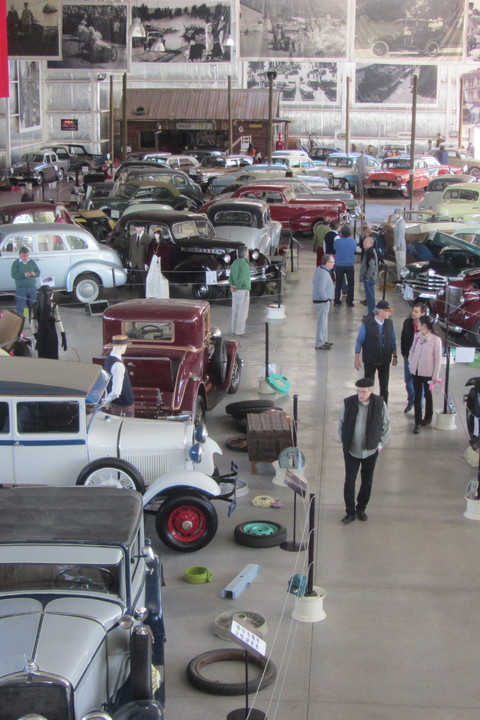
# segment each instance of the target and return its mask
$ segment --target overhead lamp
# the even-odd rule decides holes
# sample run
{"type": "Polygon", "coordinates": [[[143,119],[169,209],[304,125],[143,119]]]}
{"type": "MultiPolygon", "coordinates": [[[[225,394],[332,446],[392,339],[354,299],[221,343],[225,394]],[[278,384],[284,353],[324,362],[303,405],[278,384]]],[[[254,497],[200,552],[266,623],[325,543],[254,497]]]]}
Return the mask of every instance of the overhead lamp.
{"type": "Polygon", "coordinates": [[[235,43],[233,38],[232,35],[228,35],[224,43],[225,46],[228,47],[234,47],[235,43]]]}
{"type": "Polygon", "coordinates": [[[129,28],[129,34],[131,38],[146,38],[146,32],[140,17],[136,17],[132,19],[132,23],[129,28]]]}

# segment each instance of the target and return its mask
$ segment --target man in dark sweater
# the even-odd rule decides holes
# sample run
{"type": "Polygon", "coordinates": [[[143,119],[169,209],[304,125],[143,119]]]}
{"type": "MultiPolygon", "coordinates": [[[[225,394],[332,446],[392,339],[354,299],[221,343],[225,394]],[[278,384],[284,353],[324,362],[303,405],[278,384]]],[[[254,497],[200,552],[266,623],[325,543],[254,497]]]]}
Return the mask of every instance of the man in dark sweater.
{"type": "Polygon", "coordinates": [[[365,377],[374,380],[377,370],[380,384],[380,394],[386,403],[388,403],[388,389],[390,364],[397,366],[397,355],[395,331],[390,316],[393,310],[388,301],[382,299],[377,304],[373,315],[364,316],[356,341],[354,366],[357,371],[361,369],[360,355],[362,351],[365,377]]]}
{"type": "Polygon", "coordinates": [[[404,410],[405,414],[413,411],[414,401],[414,394],[413,380],[410,372],[408,358],[415,334],[418,330],[418,321],[420,317],[426,314],[426,305],[421,301],[416,301],[413,306],[409,317],[404,320],[401,336],[401,351],[404,361],[404,374],[405,386],[407,394],[407,404],[404,410]]]}
{"type": "Polygon", "coordinates": [[[345,398],[339,420],[339,433],[343,448],[345,467],[344,497],[346,510],[346,515],[342,520],[342,524],[349,524],[357,518],[362,521],[368,520],[366,510],[370,497],[374,471],[379,452],[388,442],[390,438],[390,420],[387,406],[381,397],[373,394],[373,381],[369,378],[362,378],[355,383],[356,389],[356,395],[345,398]],[[361,485],[355,501],[355,485],[359,468],[361,472],[361,485]]]}
{"type": "Polygon", "coordinates": [[[104,369],[111,374],[111,378],[107,387],[107,394],[104,402],[111,414],[116,415],[130,417],[134,417],[134,395],[129,375],[124,364],[123,357],[130,343],[127,335],[116,335],[112,337],[112,349],[110,353],[106,358],[104,362],[104,369]]]}

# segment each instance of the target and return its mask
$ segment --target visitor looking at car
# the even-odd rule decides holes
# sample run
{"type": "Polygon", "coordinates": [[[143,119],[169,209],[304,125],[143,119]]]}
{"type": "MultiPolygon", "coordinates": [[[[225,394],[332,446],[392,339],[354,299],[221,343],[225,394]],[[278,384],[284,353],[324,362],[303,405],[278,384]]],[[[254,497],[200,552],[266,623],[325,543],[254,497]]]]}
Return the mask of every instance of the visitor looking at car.
{"type": "Polygon", "coordinates": [[[19,258],[13,262],[11,269],[11,275],[15,283],[16,289],[16,310],[18,314],[23,315],[26,307],[28,308],[29,319],[31,319],[33,306],[36,299],[36,278],[40,276],[40,271],[34,260],[29,257],[29,249],[24,246],[19,249],[19,258]]]}
{"type": "Polygon", "coordinates": [[[62,350],[67,351],[67,345],[66,334],[62,322],[58,306],[53,300],[53,293],[50,287],[46,285],[42,285],[37,293],[37,299],[33,307],[32,329],[36,342],[36,348],[39,358],[59,359],[57,327],[61,334],[62,344],[62,350]]]}
{"type": "Polygon", "coordinates": [[[241,246],[238,251],[238,257],[232,264],[228,282],[230,286],[232,297],[232,311],[231,326],[233,335],[244,335],[249,308],[251,284],[250,269],[249,264],[247,259],[249,250],[247,246],[241,246]]]}

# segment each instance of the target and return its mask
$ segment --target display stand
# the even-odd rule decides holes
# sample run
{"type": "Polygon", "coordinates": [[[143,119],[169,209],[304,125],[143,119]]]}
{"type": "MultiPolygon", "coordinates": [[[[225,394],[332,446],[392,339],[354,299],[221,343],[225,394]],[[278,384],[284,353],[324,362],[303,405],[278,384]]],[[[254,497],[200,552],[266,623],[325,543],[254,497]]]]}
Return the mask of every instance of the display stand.
{"type": "Polygon", "coordinates": [[[445,295],[446,303],[445,349],[446,355],[445,385],[444,386],[444,402],[443,413],[437,413],[437,418],[435,424],[435,428],[441,430],[451,430],[456,428],[455,421],[456,413],[451,411],[449,399],[450,354],[449,331],[450,317],[452,310],[452,306],[458,307],[460,303],[461,288],[447,287],[445,295]]]}
{"type": "MultiPolygon", "coordinates": [[[[290,471],[287,470],[285,477],[285,484],[294,491],[293,518],[293,539],[281,543],[279,547],[283,550],[290,552],[305,551],[306,545],[296,540],[296,527],[297,505],[297,493],[305,498],[306,491],[306,487],[301,478],[290,471]]],[[[298,395],[294,395],[293,402],[293,413],[292,434],[293,446],[297,449],[297,433],[298,411],[298,395]]],[[[301,457],[300,452],[298,457],[301,457]]]]}
{"type": "Polygon", "coordinates": [[[248,656],[249,652],[257,655],[261,657],[265,657],[266,651],[266,643],[259,637],[252,632],[252,629],[245,624],[241,624],[236,620],[232,620],[231,630],[230,628],[231,639],[244,648],[245,668],[245,707],[230,711],[227,715],[227,720],[258,720],[266,720],[266,714],[261,710],[254,708],[249,708],[248,691],[248,656]]]}

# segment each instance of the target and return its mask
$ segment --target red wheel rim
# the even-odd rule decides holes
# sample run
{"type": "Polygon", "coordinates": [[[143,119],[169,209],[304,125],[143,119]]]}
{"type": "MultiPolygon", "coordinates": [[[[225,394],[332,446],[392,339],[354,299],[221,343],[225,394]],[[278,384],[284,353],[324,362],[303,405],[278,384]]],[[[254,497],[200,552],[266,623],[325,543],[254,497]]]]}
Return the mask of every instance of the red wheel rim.
{"type": "Polygon", "coordinates": [[[186,543],[195,541],[201,538],[206,530],[207,524],[205,514],[197,507],[190,505],[183,505],[175,509],[170,515],[168,519],[168,529],[171,536],[177,541],[186,543]]]}

